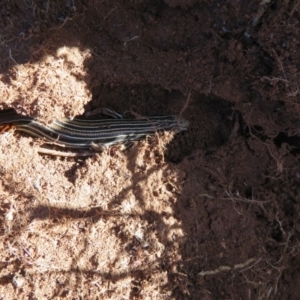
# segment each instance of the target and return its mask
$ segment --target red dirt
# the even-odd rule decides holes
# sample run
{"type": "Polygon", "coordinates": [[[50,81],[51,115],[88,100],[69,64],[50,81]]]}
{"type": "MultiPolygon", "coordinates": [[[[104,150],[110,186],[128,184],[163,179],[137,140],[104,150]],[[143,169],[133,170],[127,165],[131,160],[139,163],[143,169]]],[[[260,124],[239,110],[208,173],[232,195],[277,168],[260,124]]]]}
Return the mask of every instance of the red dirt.
{"type": "Polygon", "coordinates": [[[106,107],[123,112],[133,109],[142,115],[181,114],[191,122],[190,128],[172,138],[167,135],[136,144],[124,152],[118,149],[83,159],[52,157],[39,155],[36,150],[42,142],[24,135],[0,135],[0,149],[1,248],[0,295],[3,299],[207,299],[298,299],[300,235],[299,160],[300,147],[299,72],[300,67],[299,38],[300,5],[294,1],[175,1],[40,1],[0,1],[0,108],[14,107],[18,112],[34,116],[45,122],[66,116],[75,116],[99,107],[106,107]]]}

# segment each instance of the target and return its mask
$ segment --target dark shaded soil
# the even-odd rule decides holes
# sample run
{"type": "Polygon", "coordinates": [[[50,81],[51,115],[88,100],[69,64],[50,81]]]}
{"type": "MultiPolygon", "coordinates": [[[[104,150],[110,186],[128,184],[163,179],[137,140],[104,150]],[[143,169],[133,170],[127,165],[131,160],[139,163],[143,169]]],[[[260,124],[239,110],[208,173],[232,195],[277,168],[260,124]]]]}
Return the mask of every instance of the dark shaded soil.
{"type": "MultiPolygon", "coordinates": [[[[177,165],[180,172],[181,187],[174,202],[175,218],[181,222],[184,235],[178,239],[181,261],[173,260],[171,255],[159,261],[157,268],[162,272],[167,270],[168,280],[161,289],[171,291],[171,299],[298,299],[300,274],[299,267],[300,209],[299,186],[300,121],[299,76],[300,68],[299,35],[300,4],[294,1],[234,1],[175,1],[38,1],[0,1],[0,67],[3,82],[8,84],[14,76],[14,65],[38,62],[46,54],[54,54],[61,46],[74,47],[90,54],[84,63],[88,75],[77,80],[85,81],[92,94],[92,101],[84,107],[86,111],[99,107],[107,107],[120,111],[135,110],[142,115],[165,114],[178,114],[184,107],[183,116],[191,122],[190,130],[178,134],[166,150],[165,158],[168,163],[177,165]]],[[[142,284],[148,277],[142,272],[135,274],[136,282],[132,288],[131,297],[138,299],[142,284]]],[[[140,217],[152,224],[161,223],[160,216],[145,213],[140,217]]],[[[23,109],[34,116],[36,108],[33,102],[23,109]]],[[[0,281],[3,286],[12,279],[7,277],[0,281]]],[[[18,109],[19,99],[11,105],[18,109]]],[[[0,102],[5,108],[5,98],[0,102]]],[[[153,225],[158,231],[160,225],[153,225]]]]}

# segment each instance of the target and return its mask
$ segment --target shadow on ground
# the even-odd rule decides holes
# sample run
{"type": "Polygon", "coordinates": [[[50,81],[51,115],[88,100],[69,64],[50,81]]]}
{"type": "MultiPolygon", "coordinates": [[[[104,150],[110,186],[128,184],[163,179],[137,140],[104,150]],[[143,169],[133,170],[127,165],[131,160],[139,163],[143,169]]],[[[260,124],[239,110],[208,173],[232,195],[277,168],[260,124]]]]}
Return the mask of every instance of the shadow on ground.
{"type": "MultiPolygon", "coordinates": [[[[145,171],[137,169],[135,160],[129,161],[128,168],[133,184],[125,188],[116,199],[111,199],[109,208],[62,208],[39,204],[26,212],[28,216],[23,228],[34,222],[47,221],[47,226],[54,228],[61,222],[75,220],[83,231],[95,222],[111,220],[117,224],[109,228],[131,257],[129,270],[122,273],[114,272],[115,262],[110,262],[107,272],[93,272],[100,265],[91,256],[90,267],[77,269],[82,252],[71,258],[70,269],[48,272],[49,282],[56,282],[57,292],[51,296],[72,297],[68,288],[70,281],[74,287],[84,282],[90,287],[95,286],[109,297],[114,297],[114,290],[109,286],[109,282],[116,284],[125,277],[131,277],[130,298],[145,298],[145,286],[153,284],[160,294],[166,295],[171,299],[268,299],[297,298],[298,288],[294,283],[299,277],[299,263],[297,257],[299,253],[299,187],[298,131],[299,125],[297,95],[299,57],[293,49],[292,39],[300,35],[295,21],[299,15],[298,8],[289,0],[280,6],[276,1],[266,5],[253,5],[245,1],[205,2],[188,1],[184,4],[178,1],[111,2],[103,1],[0,1],[1,25],[0,52],[2,81],[9,85],[12,78],[16,79],[15,66],[35,63],[50,55],[55,57],[60,47],[76,47],[90,54],[84,63],[87,75],[77,79],[85,82],[92,94],[92,101],[85,107],[86,111],[99,107],[108,107],[120,111],[135,109],[141,114],[179,114],[184,107],[183,116],[192,122],[189,131],[178,134],[162,155],[157,153],[157,164],[145,171]],[[144,234],[153,234],[164,248],[155,261],[148,266],[146,261],[140,261],[143,251],[151,251],[143,240],[136,237],[130,239],[118,220],[121,216],[124,223],[126,218],[139,220],[148,226],[144,234]],[[159,212],[150,209],[140,183],[163,167],[164,186],[170,194],[168,205],[171,210],[159,212]],[[117,209],[126,199],[131,192],[145,210],[137,215],[120,216],[117,209]],[[173,227],[165,221],[174,218],[174,226],[183,233],[172,237],[173,227]],[[157,283],[154,279],[158,273],[166,273],[166,282],[157,283]],[[181,180],[172,183],[168,169],[181,180]],[[285,29],[279,26],[279,20],[285,21],[285,29]]],[[[24,277],[31,264],[19,258],[3,263],[3,267],[18,272],[24,277]]],[[[5,286],[15,279],[14,275],[3,275],[0,279],[1,286],[5,286]]],[[[65,175],[72,177],[85,164],[84,160],[65,175]]],[[[14,245],[15,236],[7,234],[4,239],[14,245]]],[[[18,235],[23,229],[17,226],[12,232],[18,235]]],[[[153,187],[154,197],[160,194],[159,188],[153,187]]],[[[135,149],[130,149],[125,152],[133,157],[135,149]]],[[[31,111],[35,111],[36,103],[32,103],[31,111]]],[[[14,104],[20,104],[21,94],[14,104]]],[[[29,286],[25,294],[32,293],[29,286]]],[[[147,289],[150,299],[152,290],[147,289]]],[[[33,195],[24,195],[28,200],[33,195]]],[[[76,188],[76,177],[72,182],[76,188]]]]}

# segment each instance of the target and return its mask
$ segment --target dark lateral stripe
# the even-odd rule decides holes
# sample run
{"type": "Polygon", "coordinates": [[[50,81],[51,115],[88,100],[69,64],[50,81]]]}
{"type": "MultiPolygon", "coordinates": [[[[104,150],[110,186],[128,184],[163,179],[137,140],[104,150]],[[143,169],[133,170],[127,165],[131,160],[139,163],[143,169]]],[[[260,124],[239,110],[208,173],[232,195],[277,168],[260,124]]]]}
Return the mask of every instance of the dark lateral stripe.
{"type": "Polygon", "coordinates": [[[172,123],[168,124],[160,123],[154,123],[156,124],[151,124],[147,126],[139,126],[127,124],[123,125],[119,125],[115,124],[111,126],[103,127],[92,127],[94,128],[86,127],[76,127],[64,126],[60,125],[60,126],[55,125],[50,127],[52,129],[57,132],[64,133],[68,135],[91,137],[96,136],[100,136],[119,135],[135,133],[138,134],[142,133],[151,134],[155,133],[156,131],[165,130],[169,130],[173,128],[176,124],[172,123]]]}
{"type": "Polygon", "coordinates": [[[178,122],[178,118],[174,116],[168,117],[154,117],[146,118],[142,120],[132,119],[112,119],[106,120],[108,119],[102,120],[78,120],[78,119],[63,121],[55,121],[52,127],[64,127],[76,130],[77,129],[82,130],[82,128],[86,128],[88,130],[108,129],[128,127],[128,126],[132,128],[134,127],[138,128],[157,127],[157,126],[162,127],[172,126],[178,122]]]}
{"type": "Polygon", "coordinates": [[[32,117],[21,115],[17,114],[15,110],[11,109],[7,109],[7,110],[0,111],[0,125],[3,124],[10,124],[14,125],[21,124],[27,124],[34,120],[32,117]]]}
{"type": "Polygon", "coordinates": [[[108,146],[139,140],[149,135],[154,135],[157,131],[166,130],[173,130],[176,132],[187,129],[189,122],[176,116],[163,116],[145,117],[141,119],[112,119],[90,120],[77,118],[72,120],[66,119],[62,121],[55,121],[51,126],[45,126],[30,117],[19,115],[15,112],[11,110],[4,112],[0,112],[0,124],[10,124],[15,125],[17,130],[25,132],[37,137],[44,138],[49,142],[53,142],[60,145],[71,148],[75,148],[86,149],[90,148],[92,144],[100,144],[103,146],[108,146]]]}

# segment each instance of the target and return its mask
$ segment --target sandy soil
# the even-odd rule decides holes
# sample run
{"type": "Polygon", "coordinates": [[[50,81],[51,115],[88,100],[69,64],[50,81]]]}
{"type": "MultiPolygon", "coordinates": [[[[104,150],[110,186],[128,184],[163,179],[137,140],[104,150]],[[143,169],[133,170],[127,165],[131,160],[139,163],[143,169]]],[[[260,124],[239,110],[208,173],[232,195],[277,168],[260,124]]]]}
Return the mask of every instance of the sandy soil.
{"type": "Polygon", "coordinates": [[[300,70],[299,37],[300,4],[296,1],[237,1],[233,0],[219,1],[172,0],[158,1],[86,1],[0,0],[0,108],[14,108],[20,113],[31,115],[46,123],[56,118],[76,116],[100,107],[107,107],[122,112],[134,110],[143,115],[180,114],[191,122],[189,130],[173,136],[167,134],[137,143],[127,150],[111,149],[90,158],[71,158],[40,155],[36,150],[43,142],[22,134],[5,133],[0,136],[0,266],[0,299],[205,299],[298,299],[300,274],[299,166],[300,124],[299,74],[300,70]]]}

